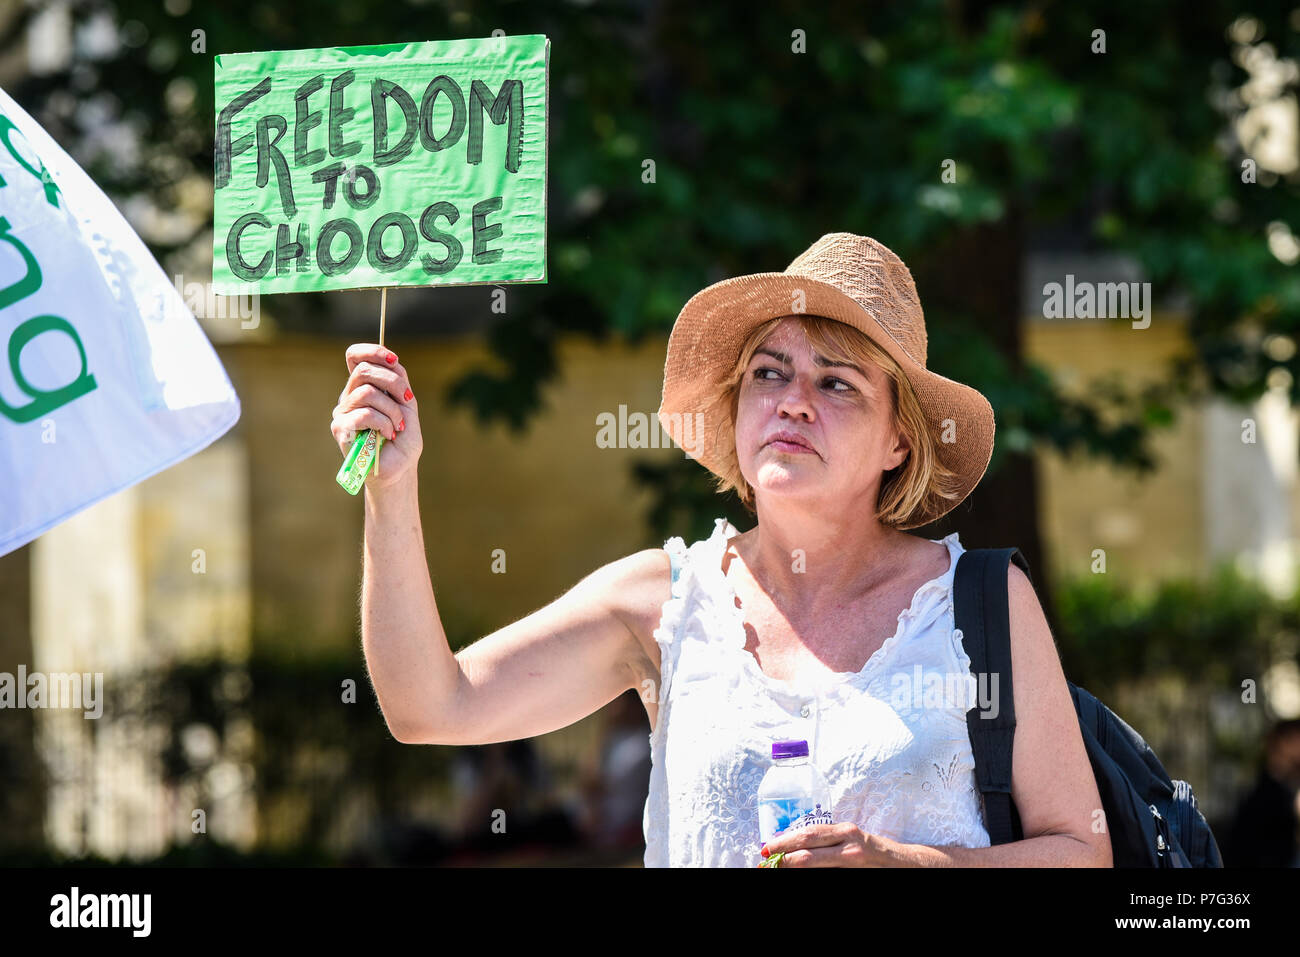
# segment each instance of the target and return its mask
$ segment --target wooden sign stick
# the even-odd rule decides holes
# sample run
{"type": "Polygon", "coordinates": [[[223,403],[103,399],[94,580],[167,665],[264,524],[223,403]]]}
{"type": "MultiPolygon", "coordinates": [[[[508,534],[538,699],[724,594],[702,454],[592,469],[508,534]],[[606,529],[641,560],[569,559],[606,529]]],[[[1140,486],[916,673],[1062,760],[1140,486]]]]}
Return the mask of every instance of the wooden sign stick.
{"type": "MultiPolygon", "coordinates": [[[[378,429],[368,429],[356,435],[351,450],[347,455],[336,477],[336,482],[352,495],[358,494],[363,487],[368,474],[372,469],[376,475],[379,471],[379,459],[384,439],[378,429]]],[[[381,287],[381,292],[379,344],[383,346],[385,335],[387,287],[381,287]]]]}
{"type": "MultiPolygon", "coordinates": [[[[382,287],[381,292],[381,303],[380,324],[379,343],[382,348],[384,343],[387,287],[382,287]]],[[[377,453],[374,465],[374,473],[378,476],[380,467],[379,455],[377,453]]]]}

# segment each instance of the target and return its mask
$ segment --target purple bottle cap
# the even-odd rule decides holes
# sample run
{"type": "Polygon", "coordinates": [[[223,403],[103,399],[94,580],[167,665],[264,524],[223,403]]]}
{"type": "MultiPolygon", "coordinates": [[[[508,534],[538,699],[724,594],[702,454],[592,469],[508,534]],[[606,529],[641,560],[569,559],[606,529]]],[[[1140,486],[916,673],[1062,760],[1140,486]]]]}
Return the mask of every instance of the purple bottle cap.
{"type": "Polygon", "coordinates": [[[795,757],[806,757],[809,753],[808,745],[806,740],[785,740],[772,743],[772,760],[795,757]]]}

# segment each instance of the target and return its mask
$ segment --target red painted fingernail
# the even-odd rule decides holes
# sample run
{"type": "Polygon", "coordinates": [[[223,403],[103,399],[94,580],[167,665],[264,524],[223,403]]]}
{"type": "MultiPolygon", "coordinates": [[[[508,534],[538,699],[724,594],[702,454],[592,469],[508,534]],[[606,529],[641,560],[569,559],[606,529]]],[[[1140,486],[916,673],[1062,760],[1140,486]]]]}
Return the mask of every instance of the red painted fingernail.
{"type": "Polygon", "coordinates": [[[392,364],[396,362],[397,358],[396,354],[390,353],[386,356],[386,362],[392,364]]]}
{"type": "Polygon", "coordinates": [[[408,401],[413,398],[413,392],[408,388],[405,392],[404,399],[408,401]]]}
{"type": "Polygon", "coordinates": [[[398,430],[399,432],[404,430],[404,419],[402,419],[399,423],[398,430]]]}
{"type": "Polygon", "coordinates": [[[761,853],[764,858],[768,858],[770,856],[770,852],[765,844],[763,845],[761,853]]]}

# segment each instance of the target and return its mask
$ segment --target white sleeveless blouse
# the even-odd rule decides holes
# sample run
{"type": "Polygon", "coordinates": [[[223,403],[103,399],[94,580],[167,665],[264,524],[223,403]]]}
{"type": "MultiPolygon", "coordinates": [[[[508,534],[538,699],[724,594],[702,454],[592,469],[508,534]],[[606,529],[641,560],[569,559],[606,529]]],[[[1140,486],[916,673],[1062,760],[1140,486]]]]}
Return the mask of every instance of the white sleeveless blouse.
{"type": "Polygon", "coordinates": [[[807,739],[812,760],[830,784],[834,822],[855,822],[861,830],[905,843],[989,847],[965,713],[978,704],[968,692],[935,694],[936,679],[951,689],[954,678],[969,674],[970,663],[954,625],[952,590],[958,556],[964,551],[955,532],[939,541],[950,549],[950,566],[945,574],[921,585],[897,620],[896,630],[858,672],[833,673],[804,684],[770,678],[745,646],[744,616],[721,566],[728,540],[738,532],[725,518],[717,518],[713,535],[688,547],[678,536],[663,545],[672,560],[673,587],[654,635],[662,652],[657,721],[650,735],[652,769],[643,818],[646,866],[754,867],[761,859],[756,796],[760,781],[771,764],[771,743],[782,739],[807,739]]]}

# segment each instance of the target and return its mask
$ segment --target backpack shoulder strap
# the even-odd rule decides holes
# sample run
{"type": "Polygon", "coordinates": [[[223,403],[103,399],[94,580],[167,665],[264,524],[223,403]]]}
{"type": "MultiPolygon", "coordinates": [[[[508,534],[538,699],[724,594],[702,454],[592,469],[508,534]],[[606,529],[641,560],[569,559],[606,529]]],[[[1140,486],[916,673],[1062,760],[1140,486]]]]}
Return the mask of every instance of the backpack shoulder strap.
{"type": "Polygon", "coordinates": [[[977,785],[983,797],[986,822],[992,845],[1022,840],[1022,828],[1010,793],[1015,722],[1011,658],[1007,580],[1009,561],[1014,561],[1029,576],[1028,563],[1017,547],[997,549],[968,549],[960,555],[954,578],[954,605],[955,625],[971,663],[971,671],[980,687],[995,690],[998,702],[996,715],[991,716],[976,706],[965,714],[974,757],[977,785]]]}

